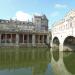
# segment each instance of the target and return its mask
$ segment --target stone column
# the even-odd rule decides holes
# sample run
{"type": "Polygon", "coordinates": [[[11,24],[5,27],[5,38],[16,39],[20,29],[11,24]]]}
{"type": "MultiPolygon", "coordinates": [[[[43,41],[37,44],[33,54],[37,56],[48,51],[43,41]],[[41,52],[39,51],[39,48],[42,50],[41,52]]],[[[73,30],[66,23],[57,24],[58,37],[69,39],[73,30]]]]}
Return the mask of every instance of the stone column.
{"type": "Polygon", "coordinates": [[[29,33],[27,36],[27,46],[29,46],[29,33]]]}
{"type": "Polygon", "coordinates": [[[32,45],[33,47],[36,46],[35,43],[35,34],[32,34],[32,45]]]}
{"type": "Polygon", "coordinates": [[[10,41],[12,44],[12,34],[10,34],[11,39],[10,41]]]}
{"type": "Polygon", "coordinates": [[[59,51],[63,51],[64,50],[63,47],[63,43],[60,43],[59,46],[59,51]]]}
{"type": "Polygon", "coordinates": [[[49,48],[50,46],[49,34],[47,34],[46,42],[48,46],[49,48]]]}
{"type": "Polygon", "coordinates": [[[44,41],[44,35],[42,35],[42,46],[44,47],[45,46],[44,41]]]}
{"type": "Polygon", "coordinates": [[[1,45],[1,33],[0,35],[0,47],[1,45]]]}
{"type": "Polygon", "coordinates": [[[43,45],[44,43],[44,34],[42,39],[43,45]]]}
{"type": "Polygon", "coordinates": [[[5,47],[7,44],[7,34],[5,34],[5,47]]]}
{"type": "Polygon", "coordinates": [[[12,44],[12,34],[10,34],[10,38],[11,36],[10,41],[11,46],[12,44]]]}
{"type": "Polygon", "coordinates": [[[20,45],[19,44],[19,34],[16,34],[16,46],[20,45]]]}
{"type": "Polygon", "coordinates": [[[48,34],[47,36],[47,43],[49,44],[50,43],[49,36],[48,34]]]}
{"type": "Polygon", "coordinates": [[[38,35],[38,45],[40,42],[40,35],[38,35]]]}
{"type": "Polygon", "coordinates": [[[23,45],[24,43],[24,33],[23,35],[23,45]]]}

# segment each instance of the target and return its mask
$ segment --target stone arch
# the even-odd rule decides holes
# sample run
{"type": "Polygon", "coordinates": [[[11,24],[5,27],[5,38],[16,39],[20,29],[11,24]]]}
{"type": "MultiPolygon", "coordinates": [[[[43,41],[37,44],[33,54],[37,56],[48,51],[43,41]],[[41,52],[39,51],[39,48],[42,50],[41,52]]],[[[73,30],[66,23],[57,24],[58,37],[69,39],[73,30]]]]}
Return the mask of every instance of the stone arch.
{"type": "Polygon", "coordinates": [[[58,37],[54,37],[52,43],[53,47],[52,45],[52,52],[54,60],[57,61],[59,60],[59,45],[60,43],[58,37]]]}
{"type": "Polygon", "coordinates": [[[63,50],[66,51],[75,51],[75,37],[73,36],[68,36],[64,39],[63,46],[63,50]]]}
{"type": "Polygon", "coordinates": [[[60,42],[58,37],[55,36],[53,39],[52,43],[54,44],[52,45],[56,45],[59,46],[60,42]]]}
{"type": "Polygon", "coordinates": [[[70,36],[66,36],[63,43],[63,52],[64,50],[63,55],[63,61],[66,68],[71,74],[72,75],[74,75],[75,73],[74,68],[75,70],[75,63],[74,65],[75,60],[74,62],[75,58],[75,52],[72,51],[75,51],[75,36],[69,35],[70,36]]]}

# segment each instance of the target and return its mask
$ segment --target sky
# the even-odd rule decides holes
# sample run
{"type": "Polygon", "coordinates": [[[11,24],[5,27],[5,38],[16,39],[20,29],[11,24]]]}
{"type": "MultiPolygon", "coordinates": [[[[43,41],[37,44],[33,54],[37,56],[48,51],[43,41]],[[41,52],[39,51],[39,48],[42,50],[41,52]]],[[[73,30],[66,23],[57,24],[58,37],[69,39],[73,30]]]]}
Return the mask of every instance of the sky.
{"type": "Polygon", "coordinates": [[[47,17],[49,21],[49,30],[51,28],[53,24],[59,20],[64,18],[64,17],[70,10],[75,9],[75,0],[0,0],[0,19],[11,19],[9,18],[13,19],[17,19],[21,21],[31,20],[33,16],[34,15],[38,15],[45,14],[47,17]]]}

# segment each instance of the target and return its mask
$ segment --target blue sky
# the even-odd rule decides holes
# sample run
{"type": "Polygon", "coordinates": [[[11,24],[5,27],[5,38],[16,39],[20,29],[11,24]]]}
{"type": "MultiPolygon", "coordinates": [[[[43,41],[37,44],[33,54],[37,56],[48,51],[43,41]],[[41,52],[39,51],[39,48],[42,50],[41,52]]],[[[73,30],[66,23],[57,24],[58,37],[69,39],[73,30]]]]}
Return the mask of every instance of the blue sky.
{"type": "Polygon", "coordinates": [[[35,14],[45,14],[49,20],[49,28],[51,28],[52,24],[57,21],[63,18],[66,14],[68,12],[72,9],[75,9],[75,0],[0,0],[0,18],[3,19],[8,19],[13,18],[13,19],[17,17],[20,18],[21,18],[21,16],[25,19],[23,16],[26,16],[27,20],[28,18],[32,18],[32,15],[35,14]]]}

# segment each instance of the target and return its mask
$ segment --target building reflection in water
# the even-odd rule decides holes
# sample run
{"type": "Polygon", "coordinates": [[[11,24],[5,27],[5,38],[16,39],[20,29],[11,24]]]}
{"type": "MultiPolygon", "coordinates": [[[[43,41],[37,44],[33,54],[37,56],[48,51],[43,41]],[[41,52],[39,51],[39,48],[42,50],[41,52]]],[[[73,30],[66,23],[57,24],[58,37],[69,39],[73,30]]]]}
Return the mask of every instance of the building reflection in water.
{"type": "Polygon", "coordinates": [[[22,75],[20,74],[25,75],[52,75],[54,74],[50,71],[51,70],[47,68],[50,66],[49,62],[50,64],[50,59],[51,55],[50,54],[50,50],[47,48],[42,48],[38,49],[40,48],[35,49],[37,48],[32,48],[32,50],[29,48],[24,49],[26,48],[14,48],[13,50],[13,47],[10,51],[10,48],[6,48],[5,50],[5,48],[1,48],[0,51],[0,74],[7,75],[22,75]]]}
{"type": "MultiPolygon", "coordinates": [[[[61,50],[59,50],[59,55],[58,55],[58,52],[55,52],[56,53],[54,57],[54,52],[52,52],[57,50],[53,50],[53,49],[51,49],[51,56],[53,57],[51,58],[51,62],[53,69],[55,73],[55,75],[74,75],[75,74],[75,52],[68,52],[66,51],[66,52],[63,52],[61,50]],[[58,61],[55,59],[58,58],[58,61]],[[59,56],[59,59],[58,56],[59,56]],[[55,57],[55,56],[57,56],[55,57]]],[[[56,48],[55,48],[56,49],[56,48]]],[[[58,51],[58,50],[57,51],[58,51]]]]}
{"type": "Polygon", "coordinates": [[[20,74],[25,75],[54,75],[55,72],[55,75],[74,75],[75,73],[75,52],[68,52],[66,51],[67,52],[62,52],[59,50],[55,48],[49,50],[48,48],[31,48],[33,49],[29,48],[10,48],[12,49],[8,48],[4,49],[6,48],[0,48],[0,75],[22,75],[20,74]],[[54,50],[55,49],[57,50],[54,50]]]}

